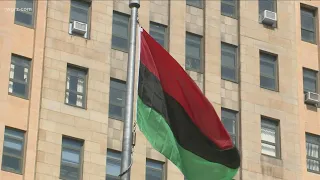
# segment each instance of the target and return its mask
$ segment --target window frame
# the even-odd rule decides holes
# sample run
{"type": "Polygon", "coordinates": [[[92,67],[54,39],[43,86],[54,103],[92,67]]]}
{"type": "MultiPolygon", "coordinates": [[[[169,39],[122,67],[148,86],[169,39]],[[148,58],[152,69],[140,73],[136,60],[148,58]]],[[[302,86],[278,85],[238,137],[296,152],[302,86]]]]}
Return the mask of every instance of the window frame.
{"type": "MultiPolygon", "coordinates": [[[[108,159],[111,159],[120,163],[119,169],[120,167],[120,173],[121,171],[121,161],[122,161],[121,159],[122,153],[119,151],[111,149],[107,149],[107,157],[106,159],[107,163],[108,163],[108,159]],[[120,159],[113,157],[109,156],[108,153],[109,152],[111,152],[116,153],[120,155],[120,159]]],[[[109,176],[113,177],[112,178],[120,180],[120,178],[118,176],[108,175],[106,171],[106,178],[109,176]]],[[[107,166],[108,164],[106,164],[106,168],[108,168],[107,166]]]]}
{"type": "Polygon", "coordinates": [[[25,138],[26,133],[25,131],[15,128],[7,126],[5,126],[4,136],[3,143],[3,149],[4,147],[5,140],[6,134],[6,129],[10,129],[11,131],[15,131],[23,134],[22,140],[12,136],[12,135],[10,135],[11,137],[8,138],[16,140],[19,141],[21,141],[21,147],[22,145],[21,153],[21,157],[17,157],[16,155],[10,155],[10,154],[3,151],[2,154],[2,159],[3,161],[3,156],[8,156],[17,158],[21,160],[20,165],[21,168],[20,171],[16,171],[8,169],[5,168],[3,164],[3,162],[2,160],[1,166],[1,170],[3,171],[10,172],[16,174],[23,175],[25,170],[25,159],[26,137],[25,138]]]}
{"type": "MultiPolygon", "coordinates": [[[[62,156],[64,148],[66,148],[64,144],[63,145],[63,140],[65,139],[78,142],[79,143],[81,143],[81,147],[79,151],[80,152],[79,154],[80,158],[79,163],[79,179],[82,179],[83,175],[83,171],[84,157],[84,140],[68,136],[64,135],[62,135],[61,148],[61,153],[60,164],[59,175],[59,179],[64,180],[69,180],[61,176],[61,172],[63,161],[62,156]]],[[[67,149],[71,149],[72,150],[77,151],[78,149],[68,146],[67,149]]]]}
{"type": "Polygon", "coordinates": [[[259,78],[260,82],[259,84],[260,88],[266,89],[272,91],[277,92],[281,91],[279,89],[279,69],[278,60],[278,56],[279,55],[275,54],[261,50],[259,52],[259,64],[260,74],[259,78]],[[261,70],[261,63],[262,61],[266,63],[275,65],[274,66],[274,75],[275,87],[274,89],[267,87],[262,86],[261,83],[261,76],[272,79],[272,77],[268,76],[262,75],[261,70]],[[262,56],[263,54],[268,56],[272,56],[274,57],[274,61],[272,61],[269,58],[267,62],[266,59],[264,59],[262,60],[262,56]]]}
{"type": "Polygon", "coordinates": [[[223,122],[225,118],[223,118],[223,111],[229,112],[235,115],[235,119],[234,120],[232,119],[226,118],[227,121],[234,121],[235,126],[234,129],[235,127],[235,132],[234,134],[230,134],[228,131],[228,133],[232,139],[233,136],[235,139],[235,144],[234,144],[237,148],[239,145],[239,133],[238,135],[239,131],[238,129],[239,127],[239,115],[238,111],[233,110],[222,107],[221,110],[221,121],[224,126],[223,122]]]}
{"type": "Polygon", "coordinates": [[[186,0],[186,5],[201,9],[203,9],[204,5],[204,1],[202,0],[186,0]],[[195,2],[193,1],[198,1],[199,3],[200,4],[192,3],[190,2],[195,2]]]}
{"type": "Polygon", "coordinates": [[[320,166],[320,136],[318,135],[312,134],[308,132],[306,132],[305,135],[306,143],[305,141],[306,145],[306,164],[307,172],[316,173],[316,174],[320,174],[320,170],[318,171],[313,170],[309,169],[308,168],[308,159],[318,161],[319,163],[319,168],[320,166]],[[319,146],[318,153],[319,157],[317,158],[310,156],[308,156],[307,149],[307,143],[310,143],[315,144],[319,146]],[[314,138],[317,139],[318,142],[316,142],[312,140],[310,140],[310,138],[314,138]],[[307,138],[310,137],[309,139],[307,138]]]}
{"type": "MultiPolygon", "coordinates": [[[[92,6],[92,2],[91,1],[81,0],[70,0],[70,5],[69,22],[69,34],[75,36],[81,37],[86,39],[90,39],[91,23],[92,6]],[[89,5],[88,9],[83,8],[79,6],[75,6],[80,9],[88,11],[87,12],[87,30],[86,34],[82,35],[76,33],[72,33],[72,25],[73,21],[71,16],[72,8],[74,5],[73,6],[72,1],[77,1],[81,3],[85,3],[89,5]]],[[[82,23],[84,23],[83,21],[82,23]]]]}
{"type": "Polygon", "coordinates": [[[234,4],[229,2],[230,1],[227,1],[221,0],[220,7],[221,5],[221,15],[232,18],[237,19],[238,19],[238,5],[239,7],[238,3],[238,0],[234,0],[235,3],[234,4]],[[222,6],[224,5],[232,6],[234,7],[234,11],[232,15],[225,13],[222,11],[222,6]]]}
{"type": "MultiPolygon", "coordinates": [[[[304,83],[305,75],[305,71],[308,71],[316,74],[315,79],[312,79],[316,81],[315,87],[316,85],[316,91],[312,93],[317,93],[319,92],[318,87],[319,89],[319,81],[318,77],[319,75],[318,71],[311,69],[303,67],[303,85],[304,83]]],[[[304,84],[303,86],[303,90],[304,94],[308,92],[313,92],[311,91],[306,91],[304,84]]],[[[310,79],[314,77],[309,77],[311,76],[307,77],[310,79]]]]}
{"type": "MultiPolygon", "coordinates": [[[[36,15],[35,10],[36,4],[34,0],[30,0],[32,1],[32,13],[31,13],[28,11],[20,11],[18,12],[23,12],[25,14],[31,14],[32,16],[32,24],[30,25],[27,24],[22,22],[16,21],[16,12],[17,12],[15,9],[14,20],[14,24],[22,26],[29,28],[34,29],[35,25],[35,21],[36,17],[35,17],[36,15]]],[[[18,0],[16,0],[15,7],[16,9],[17,7],[18,0]]]]}
{"type": "MultiPolygon", "coordinates": [[[[86,109],[87,107],[87,97],[88,79],[88,70],[89,69],[85,68],[75,65],[67,63],[66,79],[65,86],[64,103],[67,105],[79,108],[86,109]],[[72,91],[67,89],[67,86],[69,73],[70,69],[72,72],[76,72],[80,71],[84,73],[85,73],[83,89],[83,94],[82,94],[78,92],[72,91]],[[83,104],[82,108],[81,106],[74,105],[66,102],[67,95],[67,91],[68,92],[70,96],[70,92],[75,93],[77,95],[82,95],[83,97],[83,104]]],[[[78,75],[77,78],[79,78],[78,75]]]]}
{"type": "Polygon", "coordinates": [[[162,169],[161,176],[161,180],[164,180],[165,178],[165,172],[166,174],[165,170],[165,166],[164,168],[165,162],[160,161],[148,158],[146,158],[146,168],[145,179],[148,180],[146,176],[147,176],[147,172],[148,168],[153,170],[157,170],[158,172],[158,169],[153,167],[151,167],[147,165],[148,161],[153,162],[151,163],[156,163],[160,165],[161,163],[162,169]]]}
{"type": "MultiPolygon", "coordinates": [[[[187,68],[186,63],[187,65],[187,61],[188,57],[186,52],[185,55],[185,70],[192,71],[199,73],[204,73],[204,51],[203,46],[204,48],[203,41],[204,43],[203,36],[189,32],[187,30],[185,40],[185,51],[187,51],[187,41],[191,41],[193,43],[199,44],[200,50],[200,55],[199,59],[200,63],[199,65],[199,69],[191,68],[187,68]],[[199,43],[194,40],[186,38],[189,36],[192,36],[196,38],[200,38],[200,43],[199,43]]],[[[192,59],[195,57],[191,57],[192,59]]]]}
{"type": "Polygon", "coordinates": [[[309,5],[307,5],[300,3],[300,31],[301,41],[317,45],[317,41],[318,33],[317,35],[318,27],[317,29],[318,21],[318,16],[317,18],[318,13],[317,8],[309,5]],[[311,30],[303,28],[302,25],[302,15],[305,11],[309,12],[313,14],[313,24],[314,22],[313,33],[311,30]],[[314,35],[314,37],[312,41],[309,41],[305,39],[303,39],[302,33],[303,29],[305,31],[312,32],[314,35]]]}
{"type": "Polygon", "coordinates": [[[280,126],[280,122],[279,120],[264,116],[261,116],[261,131],[262,131],[263,125],[266,129],[267,128],[275,130],[275,143],[267,142],[269,141],[262,140],[262,132],[261,133],[260,131],[261,145],[261,154],[264,156],[270,157],[278,159],[281,159],[282,154],[281,151],[281,139],[280,126]],[[275,148],[275,156],[273,156],[266,154],[262,153],[262,145],[263,143],[269,145],[274,146],[275,148]]]}
{"type": "Polygon", "coordinates": [[[163,48],[167,50],[168,50],[168,38],[169,40],[168,33],[168,27],[169,26],[165,25],[152,21],[150,21],[150,28],[149,32],[150,30],[150,34],[151,36],[152,25],[159,26],[164,28],[164,32],[160,32],[160,31],[155,30],[155,32],[163,34],[161,33],[163,33],[164,37],[164,44],[163,48]]]}
{"type": "Polygon", "coordinates": [[[221,42],[221,79],[228,81],[235,82],[233,83],[238,83],[238,62],[239,64],[238,59],[239,59],[238,54],[238,46],[224,42],[221,42]],[[223,62],[222,55],[223,52],[232,53],[233,53],[233,54],[235,58],[235,65],[234,69],[235,75],[235,79],[231,79],[223,76],[222,73],[222,68],[225,67],[223,68],[233,69],[228,66],[223,66],[222,60],[223,62]],[[223,46],[228,46],[232,48],[234,48],[234,52],[232,52],[228,50],[223,48],[223,46]]]}
{"type": "Polygon", "coordinates": [[[127,82],[119,79],[113,78],[111,76],[110,81],[109,98],[109,106],[108,117],[112,119],[123,121],[124,121],[125,117],[126,101],[127,101],[126,97],[127,87],[127,82]],[[125,101],[123,107],[121,105],[120,107],[124,109],[124,111],[122,115],[124,117],[116,117],[111,115],[110,112],[110,105],[116,106],[120,106],[118,104],[111,102],[111,97],[110,99],[111,93],[111,88],[119,91],[123,91],[123,92],[125,95],[125,101]],[[117,83],[122,84],[126,87],[125,88],[124,90],[119,88],[115,88],[111,86],[111,81],[113,81],[117,83]]]}
{"type": "Polygon", "coordinates": [[[32,59],[16,54],[12,53],[11,55],[11,59],[9,73],[8,93],[10,95],[24,99],[29,100],[30,88],[31,77],[32,59]],[[27,79],[29,81],[26,83],[22,81],[14,79],[15,78],[10,78],[11,66],[13,64],[16,66],[20,66],[28,69],[27,79]],[[24,96],[17,94],[13,92],[9,92],[10,81],[22,84],[23,84],[27,87],[25,87],[26,91],[24,96]],[[16,62],[12,62],[14,61],[14,58],[16,62]],[[25,65],[26,64],[28,65],[25,65]]]}
{"type": "MultiPolygon", "coordinates": [[[[130,15],[117,11],[113,10],[112,21],[111,43],[111,49],[121,51],[125,53],[128,53],[129,52],[130,36],[130,28],[131,30],[130,23],[131,19],[130,15]],[[126,17],[128,19],[127,26],[128,31],[127,34],[128,32],[127,45],[127,49],[118,47],[114,47],[114,45],[112,43],[112,39],[114,35],[113,33],[114,19],[115,21],[114,14],[118,14],[118,15],[126,17]]],[[[118,36],[117,36],[115,37],[120,37],[118,36]]],[[[122,37],[121,37],[119,38],[124,38],[122,37]]]]}

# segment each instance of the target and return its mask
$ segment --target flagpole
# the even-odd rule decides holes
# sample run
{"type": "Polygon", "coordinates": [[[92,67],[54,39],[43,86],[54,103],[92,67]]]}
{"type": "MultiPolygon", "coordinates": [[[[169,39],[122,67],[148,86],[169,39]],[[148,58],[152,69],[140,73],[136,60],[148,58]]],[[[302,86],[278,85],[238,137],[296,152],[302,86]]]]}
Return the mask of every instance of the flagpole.
{"type": "Polygon", "coordinates": [[[123,173],[120,180],[130,180],[130,170],[132,163],[131,155],[132,151],[132,144],[133,134],[132,130],[133,122],[133,112],[134,90],[134,84],[135,70],[136,40],[137,18],[138,13],[138,9],[140,6],[140,0],[129,0],[129,6],[131,9],[130,36],[129,34],[130,39],[128,60],[127,71],[127,88],[126,99],[125,118],[123,132],[122,150],[121,173],[123,173]]]}

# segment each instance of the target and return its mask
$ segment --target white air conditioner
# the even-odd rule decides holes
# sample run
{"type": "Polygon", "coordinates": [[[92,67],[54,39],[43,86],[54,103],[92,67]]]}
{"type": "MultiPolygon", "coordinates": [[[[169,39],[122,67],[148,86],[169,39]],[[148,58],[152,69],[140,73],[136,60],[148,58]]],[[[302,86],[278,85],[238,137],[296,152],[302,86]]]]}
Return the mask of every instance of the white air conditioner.
{"type": "Polygon", "coordinates": [[[75,33],[83,35],[87,33],[87,25],[88,24],[77,21],[73,21],[72,26],[72,33],[75,33]]]}
{"type": "Polygon", "coordinates": [[[278,13],[274,12],[268,10],[264,10],[260,15],[260,22],[266,25],[272,26],[276,24],[277,20],[277,14],[278,13]]]}
{"type": "Polygon", "coordinates": [[[320,99],[319,94],[311,92],[307,92],[305,95],[305,103],[318,106],[320,99]]]}

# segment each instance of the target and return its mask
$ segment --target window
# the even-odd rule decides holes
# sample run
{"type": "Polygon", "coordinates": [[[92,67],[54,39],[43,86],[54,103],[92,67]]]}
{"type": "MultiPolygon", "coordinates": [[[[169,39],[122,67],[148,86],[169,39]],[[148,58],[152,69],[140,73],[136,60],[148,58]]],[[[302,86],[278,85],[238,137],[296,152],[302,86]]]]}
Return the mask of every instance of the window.
{"type": "Polygon", "coordinates": [[[30,65],[31,59],[30,59],[20,56],[12,54],[11,59],[10,71],[9,76],[9,94],[27,99],[28,99],[29,93],[29,85],[30,69],[30,65]]]}
{"type": "Polygon", "coordinates": [[[3,150],[2,161],[2,170],[20,174],[24,173],[23,172],[24,150],[24,144],[25,132],[15,129],[7,127],[5,127],[4,140],[3,150]]]}
{"type": "Polygon", "coordinates": [[[318,88],[317,81],[317,71],[316,71],[309,69],[304,68],[303,71],[303,83],[304,93],[309,92],[317,93],[318,92],[317,89],[318,88]]]}
{"type": "Polygon", "coordinates": [[[192,6],[199,8],[203,8],[203,1],[201,0],[186,0],[186,4],[192,6]]]}
{"type": "Polygon", "coordinates": [[[67,73],[67,78],[66,91],[66,95],[65,100],[66,104],[72,105],[73,106],[85,108],[86,104],[86,88],[87,74],[87,70],[82,69],[75,67],[69,66],[68,64],[67,73]]]}
{"type": "Polygon", "coordinates": [[[146,180],[162,180],[163,178],[163,165],[164,163],[158,161],[147,159],[146,166],[146,180]]]}
{"type": "Polygon", "coordinates": [[[278,80],[277,73],[278,75],[277,64],[277,56],[266,53],[260,52],[260,87],[271,90],[276,91],[278,90],[278,80]]]}
{"type": "Polygon", "coordinates": [[[237,17],[237,10],[236,12],[237,8],[237,1],[235,0],[221,0],[221,14],[227,16],[235,18],[237,17]]]}
{"type": "Polygon", "coordinates": [[[60,175],[60,179],[67,180],[77,180],[81,179],[82,175],[82,171],[83,151],[83,141],[77,140],[71,138],[63,137],[62,142],[62,151],[61,160],[60,175]]]}
{"type": "Polygon", "coordinates": [[[81,36],[85,38],[88,38],[88,33],[90,22],[89,24],[90,20],[89,15],[91,3],[87,1],[83,0],[71,0],[70,20],[69,33],[72,34],[81,36]],[[87,26],[87,32],[83,34],[76,31],[73,32],[72,30],[73,22],[75,21],[79,21],[77,22],[85,23],[87,26]]]}
{"type": "Polygon", "coordinates": [[[151,22],[150,23],[150,34],[162,47],[166,49],[167,47],[167,28],[166,26],[151,22]]]}
{"type": "Polygon", "coordinates": [[[32,0],[16,0],[16,4],[15,17],[14,19],[16,24],[17,24],[33,28],[34,24],[34,1],[32,0]]]}
{"type": "Polygon", "coordinates": [[[222,122],[225,128],[228,132],[232,139],[234,145],[237,145],[237,112],[230,110],[229,110],[222,108],[221,116],[222,122]]]}
{"type": "Polygon", "coordinates": [[[125,119],[124,118],[125,109],[126,101],[126,82],[111,78],[110,82],[110,86],[109,107],[109,117],[121,120],[125,119]]]}
{"type": "Polygon", "coordinates": [[[280,142],[278,121],[273,120],[263,117],[262,116],[261,123],[261,150],[262,154],[275,157],[280,158],[280,142]]]}
{"type": "Polygon", "coordinates": [[[264,10],[270,10],[268,11],[276,12],[276,0],[259,0],[259,14],[263,13],[264,10]]]}
{"type": "Polygon", "coordinates": [[[307,170],[310,172],[320,173],[320,136],[313,135],[306,133],[306,150],[307,166],[307,170]]]}
{"type": "Polygon", "coordinates": [[[192,34],[187,32],[186,37],[186,68],[187,70],[191,70],[199,72],[201,72],[202,68],[202,37],[198,35],[192,34]]]}
{"type": "Polygon", "coordinates": [[[115,49],[123,51],[128,52],[129,38],[129,16],[124,14],[120,13],[114,11],[113,16],[112,35],[112,48],[115,49]]]}
{"type": "Polygon", "coordinates": [[[229,80],[235,82],[237,81],[237,48],[236,46],[224,43],[222,43],[221,46],[221,75],[222,79],[229,80]]]}
{"type": "Polygon", "coordinates": [[[109,180],[119,180],[121,179],[117,176],[120,174],[121,166],[121,153],[113,150],[108,150],[107,153],[107,158],[106,175],[106,179],[109,180]]]}
{"type": "Polygon", "coordinates": [[[300,9],[301,21],[301,39],[304,41],[312,43],[316,43],[316,27],[315,22],[316,24],[315,12],[309,9],[301,7],[300,9]]]}

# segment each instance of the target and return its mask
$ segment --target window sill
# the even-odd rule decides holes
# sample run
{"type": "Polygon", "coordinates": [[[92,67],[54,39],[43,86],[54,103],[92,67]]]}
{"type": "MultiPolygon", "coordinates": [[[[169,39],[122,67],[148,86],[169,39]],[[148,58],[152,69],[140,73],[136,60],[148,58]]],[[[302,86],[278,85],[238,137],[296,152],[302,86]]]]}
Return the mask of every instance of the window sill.
{"type": "Polygon", "coordinates": [[[301,37],[301,41],[305,43],[307,43],[313,45],[317,45],[317,43],[315,42],[310,42],[312,41],[303,40],[301,37]]]}
{"type": "Polygon", "coordinates": [[[112,51],[113,50],[119,51],[124,53],[128,53],[129,50],[125,50],[120,48],[114,47],[112,47],[112,51]]]}
{"type": "Polygon", "coordinates": [[[261,158],[260,158],[262,162],[265,162],[273,164],[277,166],[282,166],[282,159],[279,157],[272,156],[264,154],[261,153],[261,158]]]}
{"type": "Polygon", "coordinates": [[[77,34],[69,33],[70,36],[78,37],[86,40],[90,40],[90,38],[88,36],[87,38],[83,36],[77,34]]]}
{"type": "Polygon", "coordinates": [[[8,95],[22,99],[26,100],[30,100],[28,99],[30,98],[22,96],[17,94],[8,92],[8,95]]]}
{"type": "Polygon", "coordinates": [[[30,25],[26,24],[20,22],[14,21],[14,24],[20,26],[30,29],[34,30],[34,25],[30,25]]]}
{"type": "Polygon", "coordinates": [[[109,116],[109,119],[115,120],[119,121],[124,122],[125,119],[123,119],[116,117],[109,116]]]}
{"type": "Polygon", "coordinates": [[[233,15],[225,14],[221,12],[221,15],[227,17],[237,20],[238,20],[237,16],[233,15]]]}
{"type": "Polygon", "coordinates": [[[185,5],[196,8],[201,9],[203,10],[203,6],[199,6],[188,4],[185,5]]]}
{"type": "Polygon", "coordinates": [[[315,174],[320,175],[320,171],[315,171],[307,169],[308,174],[309,173],[311,173],[315,174]]]}
{"type": "Polygon", "coordinates": [[[189,69],[185,68],[185,71],[190,71],[202,74],[204,73],[200,70],[193,69],[189,69]]]}
{"type": "Polygon", "coordinates": [[[279,93],[279,89],[273,89],[265,87],[260,86],[261,91],[262,90],[266,90],[270,92],[279,93]]]}
{"type": "Polygon", "coordinates": [[[82,107],[71,104],[65,102],[65,106],[66,105],[77,108],[85,110],[87,110],[86,107],[82,107]]]}
{"type": "Polygon", "coordinates": [[[267,25],[261,22],[258,23],[260,24],[265,28],[272,30],[279,28],[278,27],[278,22],[275,23],[277,24],[270,26],[272,25],[267,25]]]}
{"type": "Polygon", "coordinates": [[[15,170],[4,169],[6,168],[1,168],[2,171],[10,173],[17,175],[21,175],[22,177],[23,173],[14,171],[15,170]]]}
{"type": "Polygon", "coordinates": [[[239,84],[237,80],[234,80],[221,77],[221,80],[227,81],[237,84],[239,84]]]}

